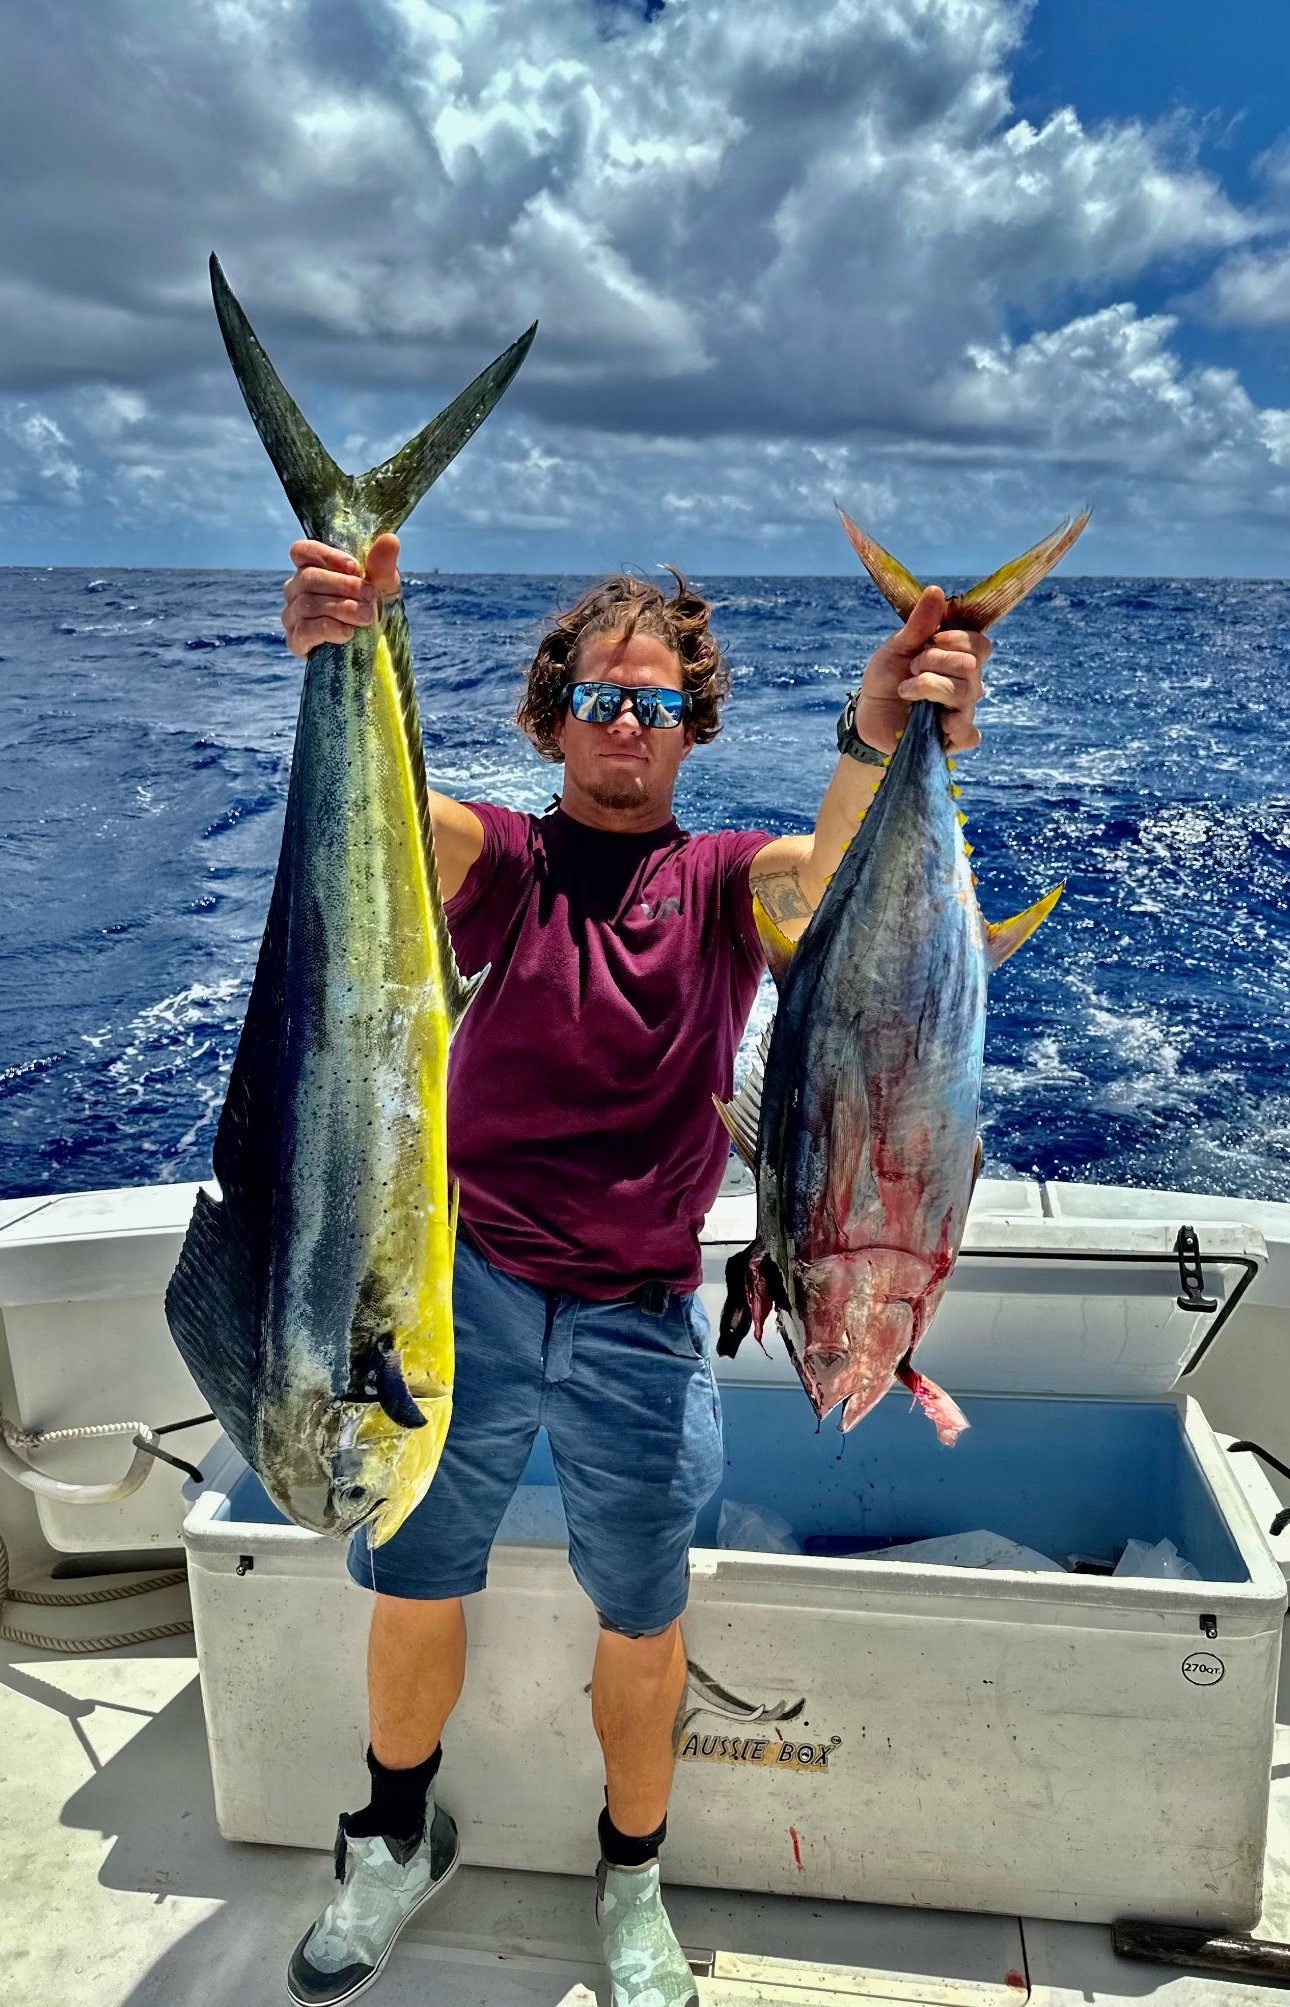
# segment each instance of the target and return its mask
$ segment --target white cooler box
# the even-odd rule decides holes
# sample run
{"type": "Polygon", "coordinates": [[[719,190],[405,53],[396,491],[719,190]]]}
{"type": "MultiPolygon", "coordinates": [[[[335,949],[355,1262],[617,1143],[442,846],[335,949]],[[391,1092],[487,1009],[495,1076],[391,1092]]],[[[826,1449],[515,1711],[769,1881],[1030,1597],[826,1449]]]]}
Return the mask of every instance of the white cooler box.
{"type": "MultiPolygon", "coordinates": [[[[1228,1458],[1195,1402],[1171,1390],[1263,1259],[1258,1234],[1233,1225],[1202,1229],[1203,1282],[1218,1312],[1182,1307],[1175,1223],[1120,1226],[996,1219],[980,1223],[921,1361],[960,1398],[973,1426],[950,1451],[904,1394],[892,1395],[848,1437],[815,1425],[778,1342],[722,1368],[727,1467],[722,1496],[778,1512],[799,1537],[878,1544],[985,1528],[1053,1557],[1114,1557],[1130,1538],[1173,1541],[1200,1579],[1152,1580],[716,1549],[717,1500],[701,1519],[685,1633],[691,1668],[667,1851],[669,1880],[718,1887],[1087,1920],[1142,1916],[1243,1928],[1258,1918],[1285,1583],[1262,1534],[1278,1503],[1250,1457],[1228,1458]]],[[[366,1802],[363,1648],[370,1600],[346,1576],[340,1546],[284,1523],[251,1473],[230,1451],[184,1525],[219,1822],[229,1838],[329,1847],[339,1810],[366,1802]]],[[[460,1822],[467,1861],[507,1868],[583,1873],[593,1864],[602,1775],[586,1695],[597,1626],[560,1546],[550,1455],[542,1436],[494,1552],[488,1592],[468,1604],[471,1644],[467,1692],[446,1736],[442,1796],[460,1822]]],[[[726,1245],[707,1247],[709,1308],[718,1309],[726,1245]]]]}

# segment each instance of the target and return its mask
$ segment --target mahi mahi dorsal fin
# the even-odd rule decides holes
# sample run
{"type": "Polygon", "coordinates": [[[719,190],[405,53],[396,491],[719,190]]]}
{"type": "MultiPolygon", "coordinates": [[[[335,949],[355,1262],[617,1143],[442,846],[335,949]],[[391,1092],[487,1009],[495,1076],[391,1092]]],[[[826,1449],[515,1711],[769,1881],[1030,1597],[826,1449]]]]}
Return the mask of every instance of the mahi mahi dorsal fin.
{"type": "MultiPolygon", "coordinates": [[[[213,1145],[213,1169],[222,1195],[217,1199],[199,1191],[176,1269],[166,1290],[165,1311],[171,1332],[193,1378],[241,1455],[253,1465],[258,1454],[256,1392],[260,1384],[261,1332],[273,1240],[279,1163],[267,1140],[280,1133],[279,1031],[288,1009],[287,930],[290,895],[289,869],[279,864],[246,1012],[213,1145]]],[[[288,790],[287,818],[299,813],[298,794],[288,790]]],[[[285,861],[293,851],[289,839],[283,847],[285,861]]]]}
{"type": "Polygon", "coordinates": [[[994,970],[1010,957],[1034,932],[1055,906],[1064,888],[1060,882],[1028,908],[1001,922],[985,922],[986,954],[989,969],[994,970]]]}
{"type": "Polygon", "coordinates": [[[750,1170],[756,1169],[756,1150],[765,1073],[774,1025],[773,1019],[761,1033],[746,1076],[739,1090],[727,1104],[713,1096],[714,1105],[738,1154],[750,1170]]]}
{"type": "MultiPolygon", "coordinates": [[[[941,626],[981,632],[1012,610],[1070,549],[1088,523],[1091,513],[1086,507],[1073,522],[1065,522],[1031,548],[972,586],[967,592],[948,600],[941,626]]],[[[880,591],[902,620],[906,620],[921,596],[924,586],[901,564],[854,523],[839,506],[838,512],[851,545],[880,591]]]]}
{"type": "Polygon", "coordinates": [[[782,988],[796,945],[782,930],[771,916],[755,892],[753,898],[753,911],[757,934],[777,989],[782,988]]]}

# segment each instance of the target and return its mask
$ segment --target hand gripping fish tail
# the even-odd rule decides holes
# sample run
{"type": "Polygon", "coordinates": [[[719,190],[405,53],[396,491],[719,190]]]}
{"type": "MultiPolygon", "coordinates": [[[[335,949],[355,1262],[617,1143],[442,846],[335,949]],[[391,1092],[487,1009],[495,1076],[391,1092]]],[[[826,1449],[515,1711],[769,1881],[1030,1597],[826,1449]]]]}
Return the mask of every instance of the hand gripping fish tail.
{"type": "MultiPolygon", "coordinates": [[[[954,1268],[981,1159],[978,1125],[988,976],[1032,933],[1057,902],[1059,885],[1009,920],[988,924],[979,910],[960,811],[933,704],[915,701],[879,786],[800,939],[793,943],[760,909],[755,915],[779,1005],[738,1094],[719,1109],[731,1139],[757,1179],[757,1236],[729,1265],[718,1352],[728,1356],[775,1311],[788,1351],[817,1417],[841,1406],[842,1429],[854,1428],[897,1383],[904,1383],[948,1447],[969,1424],[951,1396],[915,1369],[913,1360],[954,1268]]],[[[981,632],[1017,605],[1074,544],[1090,518],[1087,510],[947,604],[941,628],[981,632]]],[[[918,605],[925,588],[841,510],[844,531],[878,588],[903,619],[918,605]]]]}
{"type": "MultiPolygon", "coordinates": [[[[448,933],[436,865],[406,617],[395,600],[347,642],[314,647],[305,668],[280,855],[252,989],[212,1152],[219,1197],[200,1192],[165,1304],[177,1348],[226,1431],[285,1514],[310,1529],[343,1537],[364,1524],[374,1545],[390,1537],[424,1495],[437,1467],[451,1412],[454,1359],[451,1290],[457,1204],[447,1178],[446,1085],[449,1041],[487,971],[463,978],[448,933]]],[[[375,537],[398,528],[503,394],[532,343],[532,327],[391,459],[359,476],[341,471],[294,404],[212,257],[214,303],[228,354],[252,417],[305,533],[364,562],[375,537]]]]}

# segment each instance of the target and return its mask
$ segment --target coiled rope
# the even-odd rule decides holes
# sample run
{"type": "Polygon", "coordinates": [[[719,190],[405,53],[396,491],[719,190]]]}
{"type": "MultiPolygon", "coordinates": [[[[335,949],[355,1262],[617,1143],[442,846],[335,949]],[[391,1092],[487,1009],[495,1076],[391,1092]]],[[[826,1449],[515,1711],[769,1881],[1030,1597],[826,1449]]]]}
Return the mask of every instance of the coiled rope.
{"type": "MultiPolygon", "coordinates": [[[[98,1505],[115,1502],[132,1494],[144,1481],[159,1455],[156,1433],[137,1421],[87,1425],[48,1431],[24,1431],[0,1416],[0,1470],[34,1493],[61,1503],[98,1505]],[[135,1444],[135,1455],[123,1479],[107,1484],[71,1484],[34,1469],[24,1453],[58,1442],[110,1437],[127,1434],[135,1444]]],[[[108,1636],[85,1638],[48,1635],[8,1626],[4,1620],[6,1603],[53,1608],[77,1608],[122,1601],[187,1583],[185,1570],[167,1571],[133,1582],[80,1591],[39,1591],[10,1589],[8,1549],[0,1536],[0,1639],[27,1648],[67,1655],[88,1655],[187,1634],[194,1630],[191,1617],[108,1636]]]]}
{"type": "Polygon", "coordinates": [[[62,1608],[83,1607],[124,1600],[187,1583],[185,1570],[168,1571],[134,1582],[85,1591],[36,1591],[9,1589],[9,1560],[6,1545],[0,1536],[0,1639],[26,1648],[66,1655],[86,1655],[125,1648],[192,1633],[193,1626],[191,1617],[111,1635],[86,1638],[49,1635],[9,1626],[3,1621],[7,1603],[62,1608]]]}

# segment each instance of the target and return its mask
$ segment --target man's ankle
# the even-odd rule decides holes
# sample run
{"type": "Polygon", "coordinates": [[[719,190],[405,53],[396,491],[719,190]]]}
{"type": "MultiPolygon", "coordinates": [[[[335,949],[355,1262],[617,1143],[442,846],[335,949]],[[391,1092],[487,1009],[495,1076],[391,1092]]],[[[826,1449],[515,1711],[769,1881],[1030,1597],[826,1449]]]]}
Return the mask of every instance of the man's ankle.
{"type": "Polygon", "coordinates": [[[601,1857],[608,1866],[626,1869],[643,1868],[656,1858],[666,1836],[667,1825],[666,1814],[657,1829],[648,1835],[631,1835],[623,1833],[614,1823],[606,1806],[600,1816],[598,1831],[601,1857]]]}
{"type": "Polygon", "coordinates": [[[382,1837],[416,1845],[424,1835],[428,1805],[441,1760],[442,1750],[439,1746],[420,1764],[403,1770],[384,1766],[369,1745],[365,1759],[373,1782],[369,1805],[344,1818],[345,1832],[352,1838],[382,1837]]]}

